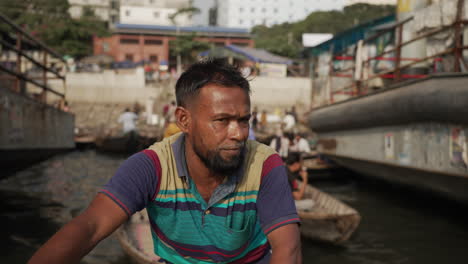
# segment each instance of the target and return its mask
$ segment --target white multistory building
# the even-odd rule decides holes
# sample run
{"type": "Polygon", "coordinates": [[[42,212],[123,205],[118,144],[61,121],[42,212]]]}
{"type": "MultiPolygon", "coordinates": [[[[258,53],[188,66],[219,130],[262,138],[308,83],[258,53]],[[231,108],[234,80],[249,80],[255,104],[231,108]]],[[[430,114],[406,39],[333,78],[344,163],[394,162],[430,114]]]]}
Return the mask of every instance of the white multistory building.
{"type": "Polygon", "coordinates": [[[344,0],[217,0],[217,25],[226,27],[251,28],[257,25],[263,25],[270,26],[287,22],[292,23],[306,18],[312,12],[319,11],[340,10],[343,8],[344,0]]]}
{"type": "Polygon", "coordinates": [[[140,6],[151,7],[170,8],[181,8],[188,7],[192,1],[188,0],[117,0],[119,1],[121,6],[140,6]]]}
{"type": "MultiPolygon", "coordinates": [[[[69,13],[73,18],[77,18],[81,17],[85,8],[90,8],[98,17],[104,21],[108,21],[110,25],[117,23],[128,24],[168,25],[166,26],[174,25],[170,17],[181,8],[185,8],[190,6],[192,0],[68,0],[70,6],[69,13]]],[[[191,14],[184,13],[177,16],[175,20],[175,25],[182,26],[186,26],[192,24],[192,19],[191,14]]]]}
{"type": "Polygon", "coordinates": [[[174,24],[170,17],[176,13],[178,9],[174,8],[154,7],[134,6],[130,6],[126,5],[120,7],[120,19],[119,23],[124,24],[152,25],[173,26],[171,25],[184,26],[191,25],[191,19],[190,15],[186,14],[181,14],[175,17],[174,24]]]}
{"type": "Polygon", "coordinates": [[[353,5],[354,4],[363,3],[377,5],[395,5],[397,4],[397,0],[346,0],[345,2],[345,6],[353,5]]]}
{"type": "Polygon", "coordinates": [[[186,26],[191,24],[191,15],[186,13],[181,14],[176,16],[174,21],[171,20],[171,16],[177,12],[180,8],[186,8],[190,6],[190,0],[120,0],[120,16],[119,23],[124,24],[140,24],[170,26],[174,25],[181,26],[186,26]]]}
{"type": "Polygon", "coordinates": [[[95,15],[104,21],[109,21],[111,17],[111,4],[112,0],[67,0],[70,6],[69,11],[71,17],[76,19],[81,17],[85,8],[88,8],[93,11],[95,15]]]}

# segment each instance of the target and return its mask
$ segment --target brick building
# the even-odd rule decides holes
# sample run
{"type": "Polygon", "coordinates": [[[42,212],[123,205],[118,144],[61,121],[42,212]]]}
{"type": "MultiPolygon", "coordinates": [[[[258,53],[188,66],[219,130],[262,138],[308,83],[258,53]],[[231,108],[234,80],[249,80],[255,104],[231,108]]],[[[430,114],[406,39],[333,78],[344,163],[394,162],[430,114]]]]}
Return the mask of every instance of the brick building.
{"type": "Polygon", "coordinates": [[[197,36],[194,40],[212,43],[216,46],[223,46],[233,44],[239,46],[253,47],[254,43],[248,30],[236,28],[206,27],[185,27],[167,26],[145,25],[116,24],[112,36],[108,37],[94,37],[93,45],[94,55],[106,54],[112,56],[116,62],[128,61],[135,62],[146,60],[150,61],[154,64],[158,64],[162,61],[168,62],[170,58],[169,49],[169,40],[175,40],[177,35],[192,34],[195,32],[197,36]]]}

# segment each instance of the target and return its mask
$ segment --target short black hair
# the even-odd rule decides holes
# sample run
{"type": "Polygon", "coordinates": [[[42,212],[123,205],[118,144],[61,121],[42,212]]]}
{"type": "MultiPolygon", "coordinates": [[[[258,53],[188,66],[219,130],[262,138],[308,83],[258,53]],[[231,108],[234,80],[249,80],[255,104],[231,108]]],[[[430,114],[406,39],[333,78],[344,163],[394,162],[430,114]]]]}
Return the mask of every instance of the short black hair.
{"type": "Polygon", "coordinates": [[[250,86],[248,81],[241,73],[238,68],[227,63],[225,59],[214,59],[210,58],[198,62],[192,65],[181,75],[176,84],[175,89],[177,105],[185,107],[189,100],[193,100],[199,92],[200,88],[201,88],[208,84],[215,84],[227,87],[239,87],[244,90],[248,94],[250,94],[250,86]]]}
{"type": "Polygon", "coordinates": [[[301,162],[302,158],[300,153],[298,152],[291,152],[287,154],[289,155],[288,156],[285,161],[286,165],[291,165],[297,162],[301,162]]]}

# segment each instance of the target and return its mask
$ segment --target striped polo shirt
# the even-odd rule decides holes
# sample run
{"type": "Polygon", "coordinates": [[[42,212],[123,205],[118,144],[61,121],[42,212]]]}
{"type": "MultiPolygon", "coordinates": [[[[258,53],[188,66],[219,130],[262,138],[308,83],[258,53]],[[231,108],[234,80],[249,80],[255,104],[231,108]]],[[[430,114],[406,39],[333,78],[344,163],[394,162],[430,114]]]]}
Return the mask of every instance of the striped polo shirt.
{"type": "Polygon", "coordinates": [[[184,135],[180,133],[154,145],[148,149],[132,156],[120,166],[117,172],[101,191],[112,199],[130,215],[144,208],[148,211],[153,236],[155,253],[168,263],[268,263],[270,255],[270,248],[267,238],[268,233],[281,226],[299,221],[289,186],[286,171],[281,159],[271,148],[253,141],[248,141],[246,157],[242,166],[215,189],[208,203],[202,198],[188,172],[185,156],[184,143],[184,135]]]}

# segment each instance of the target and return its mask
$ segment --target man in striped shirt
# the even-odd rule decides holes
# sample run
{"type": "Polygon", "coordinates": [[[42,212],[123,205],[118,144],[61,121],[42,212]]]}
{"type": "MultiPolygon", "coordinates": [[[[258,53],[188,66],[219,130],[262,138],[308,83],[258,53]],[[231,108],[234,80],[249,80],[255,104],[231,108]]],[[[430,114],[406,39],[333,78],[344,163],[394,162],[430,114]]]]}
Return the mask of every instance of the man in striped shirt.
{"type": "Polygon", "coordinates": [[[29,263],[75,263],[86,254],[101,240],[109,235],[137,211],[147,208],[152,231],[155,252],[165,263],[301,263],[300,237],[298,226],[299,220],[288,183],[286,171],[281,159],[270,147],[248,140],[250,112],[250,89],[248,81],[233,67],[219,60],[210,60],[194,64],[181,76],[176,85],[177,112],[177,125],[182,132],[155,144],[148,149],[134,155],[124,162],[112,179],[104,187],[85,211],[65,226],[46,243],[31,259],[29,263]]]}

